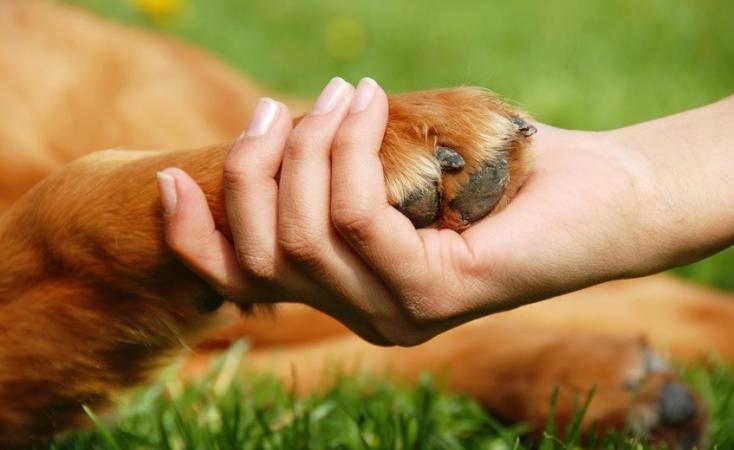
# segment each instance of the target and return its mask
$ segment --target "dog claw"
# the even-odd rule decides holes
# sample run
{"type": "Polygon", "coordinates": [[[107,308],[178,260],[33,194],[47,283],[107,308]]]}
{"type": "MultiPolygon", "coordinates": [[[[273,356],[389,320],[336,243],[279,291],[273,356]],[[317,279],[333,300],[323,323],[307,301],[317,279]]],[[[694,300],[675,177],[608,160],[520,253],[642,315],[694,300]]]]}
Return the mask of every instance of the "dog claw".
{"type": "Polygon", "coordinates": [[[647,374],[663,373],[667,373],[672,372],[673,368],[667,361],[659,356],[654,352],[648,349],[644,351],[643,358],[644,362],[645,370],[647,374]]]}
{"type": "Polygon", "coordinates": [[[435,156],[438,160],[443,171],[444,170],[457,170],[463,168],[465,165],[465,161],[463,157],[455,150],[449,147],[440,146],[435,149],[435,156]]]}
{"type": "Polygon", "coordinates": [[[533,135],[537,132],[537,128],[531,124],[528,123],[524,120],[520,118],[512,118],[511,120],[513,124],[514,124],[518,127],[518,131],[525,137],[529,137],[533,135]]]}

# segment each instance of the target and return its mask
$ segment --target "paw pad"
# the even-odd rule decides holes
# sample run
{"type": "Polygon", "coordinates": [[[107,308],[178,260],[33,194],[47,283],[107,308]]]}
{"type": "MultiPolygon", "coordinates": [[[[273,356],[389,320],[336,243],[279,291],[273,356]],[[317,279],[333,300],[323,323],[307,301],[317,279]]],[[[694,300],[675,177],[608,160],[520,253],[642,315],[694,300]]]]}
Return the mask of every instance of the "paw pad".
{"type": "Polygon", "coordinates": [[[505,205],[518,189],[527,175],[529,166],[528,138],[537,132],[536,128],[524,119],[522,113],[507,106],[489,91],[477,88],[458,88],[397,95],[389,98],[389,119],[381,154],[388,190],[388,200],[418,227],[433,226],[461,231],[471,224],[505,205]]]}

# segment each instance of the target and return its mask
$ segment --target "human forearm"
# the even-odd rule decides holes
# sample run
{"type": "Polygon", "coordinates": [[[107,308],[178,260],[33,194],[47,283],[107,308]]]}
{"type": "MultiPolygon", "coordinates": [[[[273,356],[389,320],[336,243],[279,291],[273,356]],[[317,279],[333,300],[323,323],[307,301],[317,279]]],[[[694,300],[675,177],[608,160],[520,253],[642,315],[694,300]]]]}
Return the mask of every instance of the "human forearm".
{"type": "Polygon", "coordinates": [[[647,178],[638,180],[642,201],[639,224],[649,237],[649,260],[641,272],[653,272],[698,260],[734,243],[734,189],[731,184],[731,171],[734,166],[734,97],[729,97],[714,104],[660,119],[624,128],[602,134],[611,142],[640,157],[640,173],[647,178]]]}

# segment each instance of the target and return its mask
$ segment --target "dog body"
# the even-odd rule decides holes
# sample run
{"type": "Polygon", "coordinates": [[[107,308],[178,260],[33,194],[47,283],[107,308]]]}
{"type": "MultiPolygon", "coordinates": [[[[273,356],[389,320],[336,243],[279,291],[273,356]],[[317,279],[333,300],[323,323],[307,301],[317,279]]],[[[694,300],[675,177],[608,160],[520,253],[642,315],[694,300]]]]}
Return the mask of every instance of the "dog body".
{"type": "MultiPolygon", "coordinates": [[[[700,431],[703,414],[699,408],[694,415],[671,424],[660,404],[667,387],[678,382],[652,353],[651,348],[679,362],[695,361],[714,351],[729,361],[734,359],[734,303],[729,296],[663,276],[610,283],[466,324],[416,348],[380,348],[359,340],[331,318],[301,305],[279,307],[277,317],[241,317],[230,305],[211,313],[220,296],[168,253],[162,238],[160,208],[154,182],[156,170],[175,165],[189,172],[203,188],[220,228],[227,232],[221,189],[221,167],[229,144],[188,151],[167,150],[199,147],[236,138],[263,90],[198,50],[167,38],[110,24],[71,8],[39,1],[7,0],[0,5],[0,207],[0,240],[3,248],[0,281],[0,444],[13,445],[45,440],[55,432],[82,424],[81,403],[101,408],[115,392],[145,380],[165,355],[176,353],[183,342],[201,342],[198,353],[190,358],[186,377],[206,368],[210,349],[219,348],[242,336],[253,340],[249,363],[273,370],[287,382],[297,372],[299,391],[318,389],[326,354],[348,370],[392,371],[411,380],[424,370],[441,372],[449,366],[448,387],[474,396],[500,418],[543,426],[553,386],[562,386],[557,408],[558,424],[570,421],[576,397],[598,386],[583,426],[623,427],[634,399],[639,398],[634,412],[645,432],[674,444],[700,431]],[[93,151],[111,148],[149,149],[145,151],[108,150],[87,155],[93,151]]],[[[410,173],[425,154],[426,143],[410,126],[426,101],[437,106],[427,122],[439,124],[459,95],[479,103],[486,98],[470,90],[391,97],[391,128],[405,145],[383,144],[387,173],[410,173]]],[[[520,142],[510,163],[516,180],[528,167],[520,142]]],[[[416,186],[408,175],[386,180],[392,193],[416,186]]],[[[492,104],[484,110],[464,112],[471,124],[480,114],[504,115],[503,106],[492,104]]],[[[444,179],[446,195],[453,195],[466,179],[457,176],[444,179]]],[[[448,131],[441,136],[474,149],[471,136],[450,136],[448,131]]],[[[480,165],[483,155],[471,152],[468,165],[480,165]]],[[[506,202],[518,185],[508,187],[506,202]]]]}

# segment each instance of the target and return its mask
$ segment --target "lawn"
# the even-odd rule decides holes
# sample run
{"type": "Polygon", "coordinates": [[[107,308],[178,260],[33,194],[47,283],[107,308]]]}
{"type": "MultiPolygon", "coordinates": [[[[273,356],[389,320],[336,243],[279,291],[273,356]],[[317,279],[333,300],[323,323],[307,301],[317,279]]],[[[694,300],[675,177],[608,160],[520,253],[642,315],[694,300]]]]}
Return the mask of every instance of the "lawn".
{"type": "MultiPolygon", "coordinates": [[[[371,1],[229,0],[71,0],[115,19],[171,33],[200,45],[277,92],[313,97],[330,77],[338,74],[354,82],[366,74],[375,78],[390,91],[468,84],[487,86],[523,106],[542,121],[565,128],[608,129],[685,110],[729,95],[734,89],[734,2],[727,0],[699,0],[691,3],[665,0],[624,0],[600,3],[581,0],[495,2],[483,0],[442,1],[438,0],[371,1]]],[[[430,382],[414,390],[389,381],[373,389],[374,400],[368,403],[355,400],[361,380],[346,380],[322,396],[301,400],[292,399],[273,382],[262,379],[282,400],[266,405],[242,395],[220,396],[193,385],[178,399],[170,398],[160,386],[140,394],[133,406],[123,406],[124,421],[108,434],[121,448],[136,441],[129,433],[153,439],[174,436],[169,448],[178,448],[188,439],[214,439],[188,448],[457,448],[513,448],[518,431],[499,427],[470,401],[442,393],[430,382]],[[191,413],[184,401],[199,402],[195,408],[217,410],[215,425],[183,420],[191,413]],[[248,436],[266,436],[239,446],[240,432],[248,436]],[[291,417],[286,425],[273,425],[284,421],[279,414],[291,417]],[[343,441],[333,437],[348,429],[343,441]],[[231,431],[239,425],[251,431],[231,431]],[[363,410],[354,406],[370,404],[363,410]]],[[[689,369],[695,385],[714,406],[710,445],[734,449],[734,432],[727,430],[727,419],[731,417],[732,373],[721,366],[711,374],[697,368],[689,369]]],[[[678,275],[734,291],[734,251],[730,249],[703,261],[674,271],[678,275]]],[[[79,436],[64,448],[87,448],[87,442],[109,442],[100,430],[96,434],[79,436]]],[[[635,443],[619,439],[615,445],[637,448],[635,443]]],[[[250,391],[252,387],[234,385],[230,389],[250,391]]],[[[549,439],[545,445],[561,445],[549,439]]],[[[168,448],[160,442],[152,447],[168,448]]]]}

